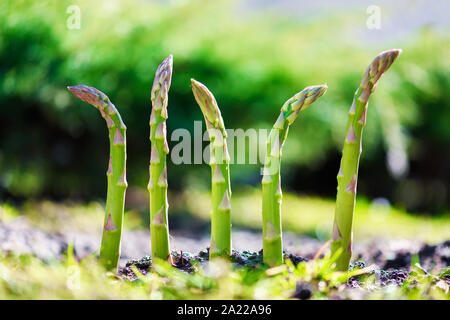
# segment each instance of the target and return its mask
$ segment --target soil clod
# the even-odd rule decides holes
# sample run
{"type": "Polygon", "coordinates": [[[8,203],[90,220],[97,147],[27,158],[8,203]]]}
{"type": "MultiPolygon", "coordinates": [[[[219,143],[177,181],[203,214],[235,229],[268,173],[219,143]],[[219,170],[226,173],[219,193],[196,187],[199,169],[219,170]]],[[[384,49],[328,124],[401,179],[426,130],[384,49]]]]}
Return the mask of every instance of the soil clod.
{"type": "Polygon", "coordinates": [[[306,300],[311,298],[312,296],[312,292],[311,288],[309,284],[304,282],[299,282],[296,284],[296,288],[294,293],[292,296],[292,298],[296,298],[302,300],[306,300]]]}

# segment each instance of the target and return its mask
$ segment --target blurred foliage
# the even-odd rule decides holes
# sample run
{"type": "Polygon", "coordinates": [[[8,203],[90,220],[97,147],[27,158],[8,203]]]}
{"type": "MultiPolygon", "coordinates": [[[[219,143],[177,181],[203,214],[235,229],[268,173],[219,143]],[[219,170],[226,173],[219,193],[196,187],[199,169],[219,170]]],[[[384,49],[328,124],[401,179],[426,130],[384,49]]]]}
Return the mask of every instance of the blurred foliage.
{"type": "MultiPolygon", "coordinates": [[[[368,201],[362,197],[358,197],[354,222],[354,237],[355,243],[370,241],[377,239],[387,240],[400,238],[429,243],[437,243],[449,239],[450,219],[449,215],[421,217],[413,216],[402,210],[390,206],[386,199],[376,199],[372,201],[368,201]]],[[[75,232],[101,234],[104,212],[104,205],[94,201],[87,204],[82,204],[69,201],[58,203],[50,201],[33,201],[26,202],[19,206],[8,203],[0,204],[0,223],[6,223],[17,218],[22,214],[32,226],[51,233],[67,234],[75,232]]],[[[335,205],[334,200],[315,197],[303,196],[285,192],[283,196],[282,217],[283,231],[312,237],[324,242],[330,239],[335,205]]],[[[209,234],[211,205],[209,192],[188,190],[181,194],[169,193],[170,209],[169,224],[174,234],[186,232],[192,236],[209,234]]],[[[233,228],[248,229],[261,232],[261,191],[257,189],[235,190],[233,198],[233,211],[232,220],[233,228]]],[[[126,230],[147,230],[149,225],[148,209],[137,210],[125,210],[124,226],[126,230]]],[[[178,237],[174,236],[174,244],[178,237]]]]}
{"type": "MultiPolygon", "coordinates": [[[[21,216],[26,216],[27,220],[32,226],[48,232],[55,233],[66,234],[74,232],[97,233],[102,231],[104,214],[105,210],[103,205],[97,202],[92,202],[85,204],[76,203],[68,201],[57,203],[50,201],[38,201],[30,200],[17,207],[9,203],[4,203],[0,205],[0,223],[6,223],[15,219],[21,216]]],[[[149,225],[141,216],[139,212],[132,210],[127,210],[125,213],[124,226],[127,230],[142,229],[149,225]]]]}
{"type": "MultiPolygon", "coordinates": [[[[356,204],[354,223],[354,239],[355,243],[376,238],[383,239],[393,239],[404,238],[433,243],[449,240],[450,217],[446,215],[435,217],[419,217],[413,216],[402,210],[391,207],[385,199],[377,199],[371,202],[359,197],[356,204]]],[[[315,197],[306,197],[284,192],[283,197],[282,215],[283,231],[305,234],[323,241],[329,240],[331,235],[335,204],[334,200],[327,200],[315,197]]],[[[233,227],[249,228],[261,231],[261,190],[247,190],[236,193],[233,198],[233,210],[232,221],[233,227]]],[[[172,221],[184,216],[186,220],[180,225],[186,225],[195,218],[208,222],[210,218],[210,201],[209,194],[196,191],[186,191],[180,200],[175,203],[171,213],[172,221]],[[186,216],[189,212],[190,216],[186,216]]]]}
{"type": "MultiPolygon", "coordinates": [[[[448,203],[450,148],[450,83],[450,39],[427,28],[399,43],[381,43],[370,47],[349,36],[353,21],[359,21],[353,12],[338,12],[314,19],[299,19],[293,15],[245,10],[245,2],[227,1],[171,1],[167,4],[154,1],[44,1],[2,0],[0,7],[0,188],[13,198],[53,196],[91,199],[104,196],[106,184],[105,174],[108,149],[105,125],[96,110],[70,96],[65,86],[78,84],[94,86],[107,94],[119,109],[128,128],[128,184],[145,188],[148,179],[147,168],[149,155],[148,122],[150,111],[150,90],[156,66],[171,52],[174,56],[174,72],[169,101],[168,133],[177,128],[193,129],[193,121],[203,119],[191,93],[189,78],[195,78],[207,85],[217,97],[227,128],[270,128],[283,102],[308,85],[326,83],[330,86],[326,96],[302,114],[302,119],[292,129],[284,150],[286,183],[296,189],[307,190],[312,176],[319,186],[310,190],[334,196],[335,180],[348,110],[355,90],[366,67],[377,53],[392,46],[404,48],[403,54],[381,81],[370,105],[365,133],[359,190],[364,194],[385,196],[411,209],[439,211],[448,203]],[[411,174],[399,183],[389,175],[385,165],[385,158],[389,150],[406,152],[411,174]],[[67,29],[68,5],[77,4],[81,10],[81,29],[67,29]]],[[[193,180],[206,182],[209,170],[206,166],[172,165],[169,169],[169,183],[174,190],[185,187],[193,180]]],[[[257,184],[260,178],[258,165],[235,165],[231,168],[233,183],[257,184]]]]}

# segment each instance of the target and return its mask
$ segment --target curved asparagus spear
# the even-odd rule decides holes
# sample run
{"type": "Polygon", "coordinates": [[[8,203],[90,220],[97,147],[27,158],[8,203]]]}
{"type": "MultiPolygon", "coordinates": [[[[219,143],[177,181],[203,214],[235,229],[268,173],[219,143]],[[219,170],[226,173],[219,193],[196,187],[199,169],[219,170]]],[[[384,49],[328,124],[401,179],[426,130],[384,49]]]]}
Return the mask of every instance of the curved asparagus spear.
{"type": "Polygon", "coordinates": [[[166,157],[169,152],[166,134],[166,120],[168,117],[167,107],[168,103],[168,93],[171,83],[173,59],[171,54],[160,64],[156,71],[151,93],[152,109],[150,119],[150,130],[151,152],[149,172],[150,176],[148,187],[150,195],[150,219],[151,239],[152,257],[163,259],[171,262],[171,258],[169,244],[168,217],[168,209],[167,190],[168,186],[167,175],[167,162],[166,157]]]}
{"type": "Polygon", "coordinates": [[[305,109],[317,99],[325,93],[327,89],[326,85],[312,86],[306,88],[285,102],[277,119],[269,135],[263,173],[262,186],[263,249],[263,259],[266,264],[270,266],[275,266],[283,263],[282,242],[281,207],[282,197],[280,171],[281,155],[282,147],[287,137],[289,127],[296,119],[300,110],[305,109]]]}
{"type": "Polygon", "coordinates": [[[347,133],[344,144],[340,168],[337,177],[338,185],[337,192],[336,205],[331,247],[331,254],[333,255],[340,251],[339,256],[336,262],[336,268],[343,271],[348,270],[352,252],[352,226],[356,195],[359,161],[360,155],[362,151],[362,138],[363,128],[366,122],[366,116],[369,97],[373,93],[382,74],[389,69],[392,64],[401,52],[401,49],[392,49],[380,53],[367,68],[359,87],[355,92],[354,99],[348,114],[349,118],[347,125],[347,133]]]}
{"type": "Polygon", "coordinates": [[[75,96],[97,108],[106,122],[109,131],[110,149],[110,155],[107,173],[108,185],[104,224],[100,254],[100,263],[109,270],[117,270],[117,267],[120,255],[120,246],[123,221],[125,193],[127,188],[126,173],[126,127],[122,120],[118,111],[105,94],[95,88],[80,85],[67,87],[75,96]]]}
{"type": "Polygon", "coordinates": [[[231,206],[230,202],[231,196],[231,192],[229,172],[229,165],[230,159],[227,147],[226,138],[226,132],[221,114],[216,101],[213,95],[206,86],[195,80],[191,79],[193,93],[197,102],[199,105],[204,116],[206,125],[210,139],[210,164],[212,172],[212,204],[211,227],[211,234],[210,257],[231,255],[231,206]]]}

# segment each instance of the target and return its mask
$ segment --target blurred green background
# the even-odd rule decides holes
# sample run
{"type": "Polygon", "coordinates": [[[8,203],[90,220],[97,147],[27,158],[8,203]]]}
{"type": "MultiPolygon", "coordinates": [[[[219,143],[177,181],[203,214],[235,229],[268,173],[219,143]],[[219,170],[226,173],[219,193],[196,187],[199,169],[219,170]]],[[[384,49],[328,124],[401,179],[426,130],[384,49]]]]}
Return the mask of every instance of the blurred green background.
{"type": "MultiPolygon", "coordinates": [[[[106,192],[105,173],[109,148],[104,121],[95,109],[71,96],[66,89],[67,85],[83,84],[96,87],[107,94],[118,108],[128,128],[128,183],[127,207],[145,211],[149,153],[148,120],[150,113],[150,91],[156,66],[170,53],[174,55],[174,72],[169,98],[168,133],[179,127],[193,131],[193,120],[204,120],[192,94],[189,79],[194,78],[207,85],[217,98],[227,128],[271,128],[284,101],[308,85],[327,83],[329,87],[327,94],[304,112],[292,128],[283,152],[283,189],[298,194],[323,197],[332,200],[336,190],[336,180],[348,111],[355,91],[367,66],[380,51],[395,47],[403,49],[403,54],[381,80],[371,100],[364,137],[358,191],[361,199],[380,199],[401,209],[418,214],[448,216],[450,205],[450,60],[449,24],[439,16],[449,8],[448,3],[437,2],[432,6],[421,1],[394,5],[387,1],[347,1],[339,6],[332,1],[320,1],[314,4],[304,1],[111,1],[38,1],[2,0],[0,4],[0,197],[3,202],[21,203],[27,199],[76,200],[84,202],[104,199],[106,192]],[[381,29],[370,29],[365,25],[369,15],[365,9],[373,3],[381,9],[381,29]],[[68,28],[69,5],[78,5],[81,15],[80,29],[68,28]]],[[[171,191],[176,194],[188,189],[208,191],[210,170],[207,165],[170,165],[168,171],[171,191]]],[[[232,187],[236,192],[257,188],[261,179],[258,165],[233,165],[231,169],[232,187]]]]}

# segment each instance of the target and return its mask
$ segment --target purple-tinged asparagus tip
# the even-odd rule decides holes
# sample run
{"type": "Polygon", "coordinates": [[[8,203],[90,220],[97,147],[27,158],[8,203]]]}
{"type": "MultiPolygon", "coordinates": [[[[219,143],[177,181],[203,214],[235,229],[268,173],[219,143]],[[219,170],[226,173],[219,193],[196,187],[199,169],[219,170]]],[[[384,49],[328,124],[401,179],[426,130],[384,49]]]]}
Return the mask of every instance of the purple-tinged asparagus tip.
{"type": "Polygon", "coordinates": [[[306,88],[302,91],[304,94],[305,98],[303,104],[302,102],[301,110],[305,109],[309,106],[320,97],[325,94],[328,88],[329,87],[325,84],[321,85],[313,86],[310,86],[306,88]]]}
{"type": "Polygon", "coordinates": [[[378,54],[369,66],[366,71],[360,85],[361,88],[366,88],[370,81],[372,90],[372,93],[376,86],[378,81],[382,74],[388,70],[393,63],[398,57],[402,51],[401,49],[391,49],[382,52],[378,54]]]}
{"type": "Polygon", "coordinates": [[[298,115],[301,110],[305,109],[326,92],[328,88],[326,84],[322,84],[324,85],[309,86],[302,90],[285,102],[285,103],[281,109],[284,113],[284,116],[291,125],[294,122],[298,115]],[[288,109],[290,105],[291,109],[288,109]]]}
{"type": "Polygon", "coordinates": [[[326,84],[322,84],[324,85],[313,86],[309,87],[309,92],[307,93],[307,97],[311,97],[312,96],[316,99],[321,96],[327,91],[328,87],[326,84]]]}
{"type": "Polygon", "coordinates": [[[156,98],[158,91],[162,89],[164,82],[165,84],[163,90],[165,95],[170,88],[172,75],[173,65],[173,56],[171,53],[167,58],[166,57],[158,67],[155,73],[154,81],[152,86],[151,95],[151,99],[153,102],[156,98]]]}
{"type": "Polygon", "coordinates": [[[82,85],[79,85],[75,86],[68,86],[67,88],[76,96],[81,100],[86,102],[98,108],[103,108],[104,104],[108,102],[108,97],[102,92],[92,87],[82,85]]]}

